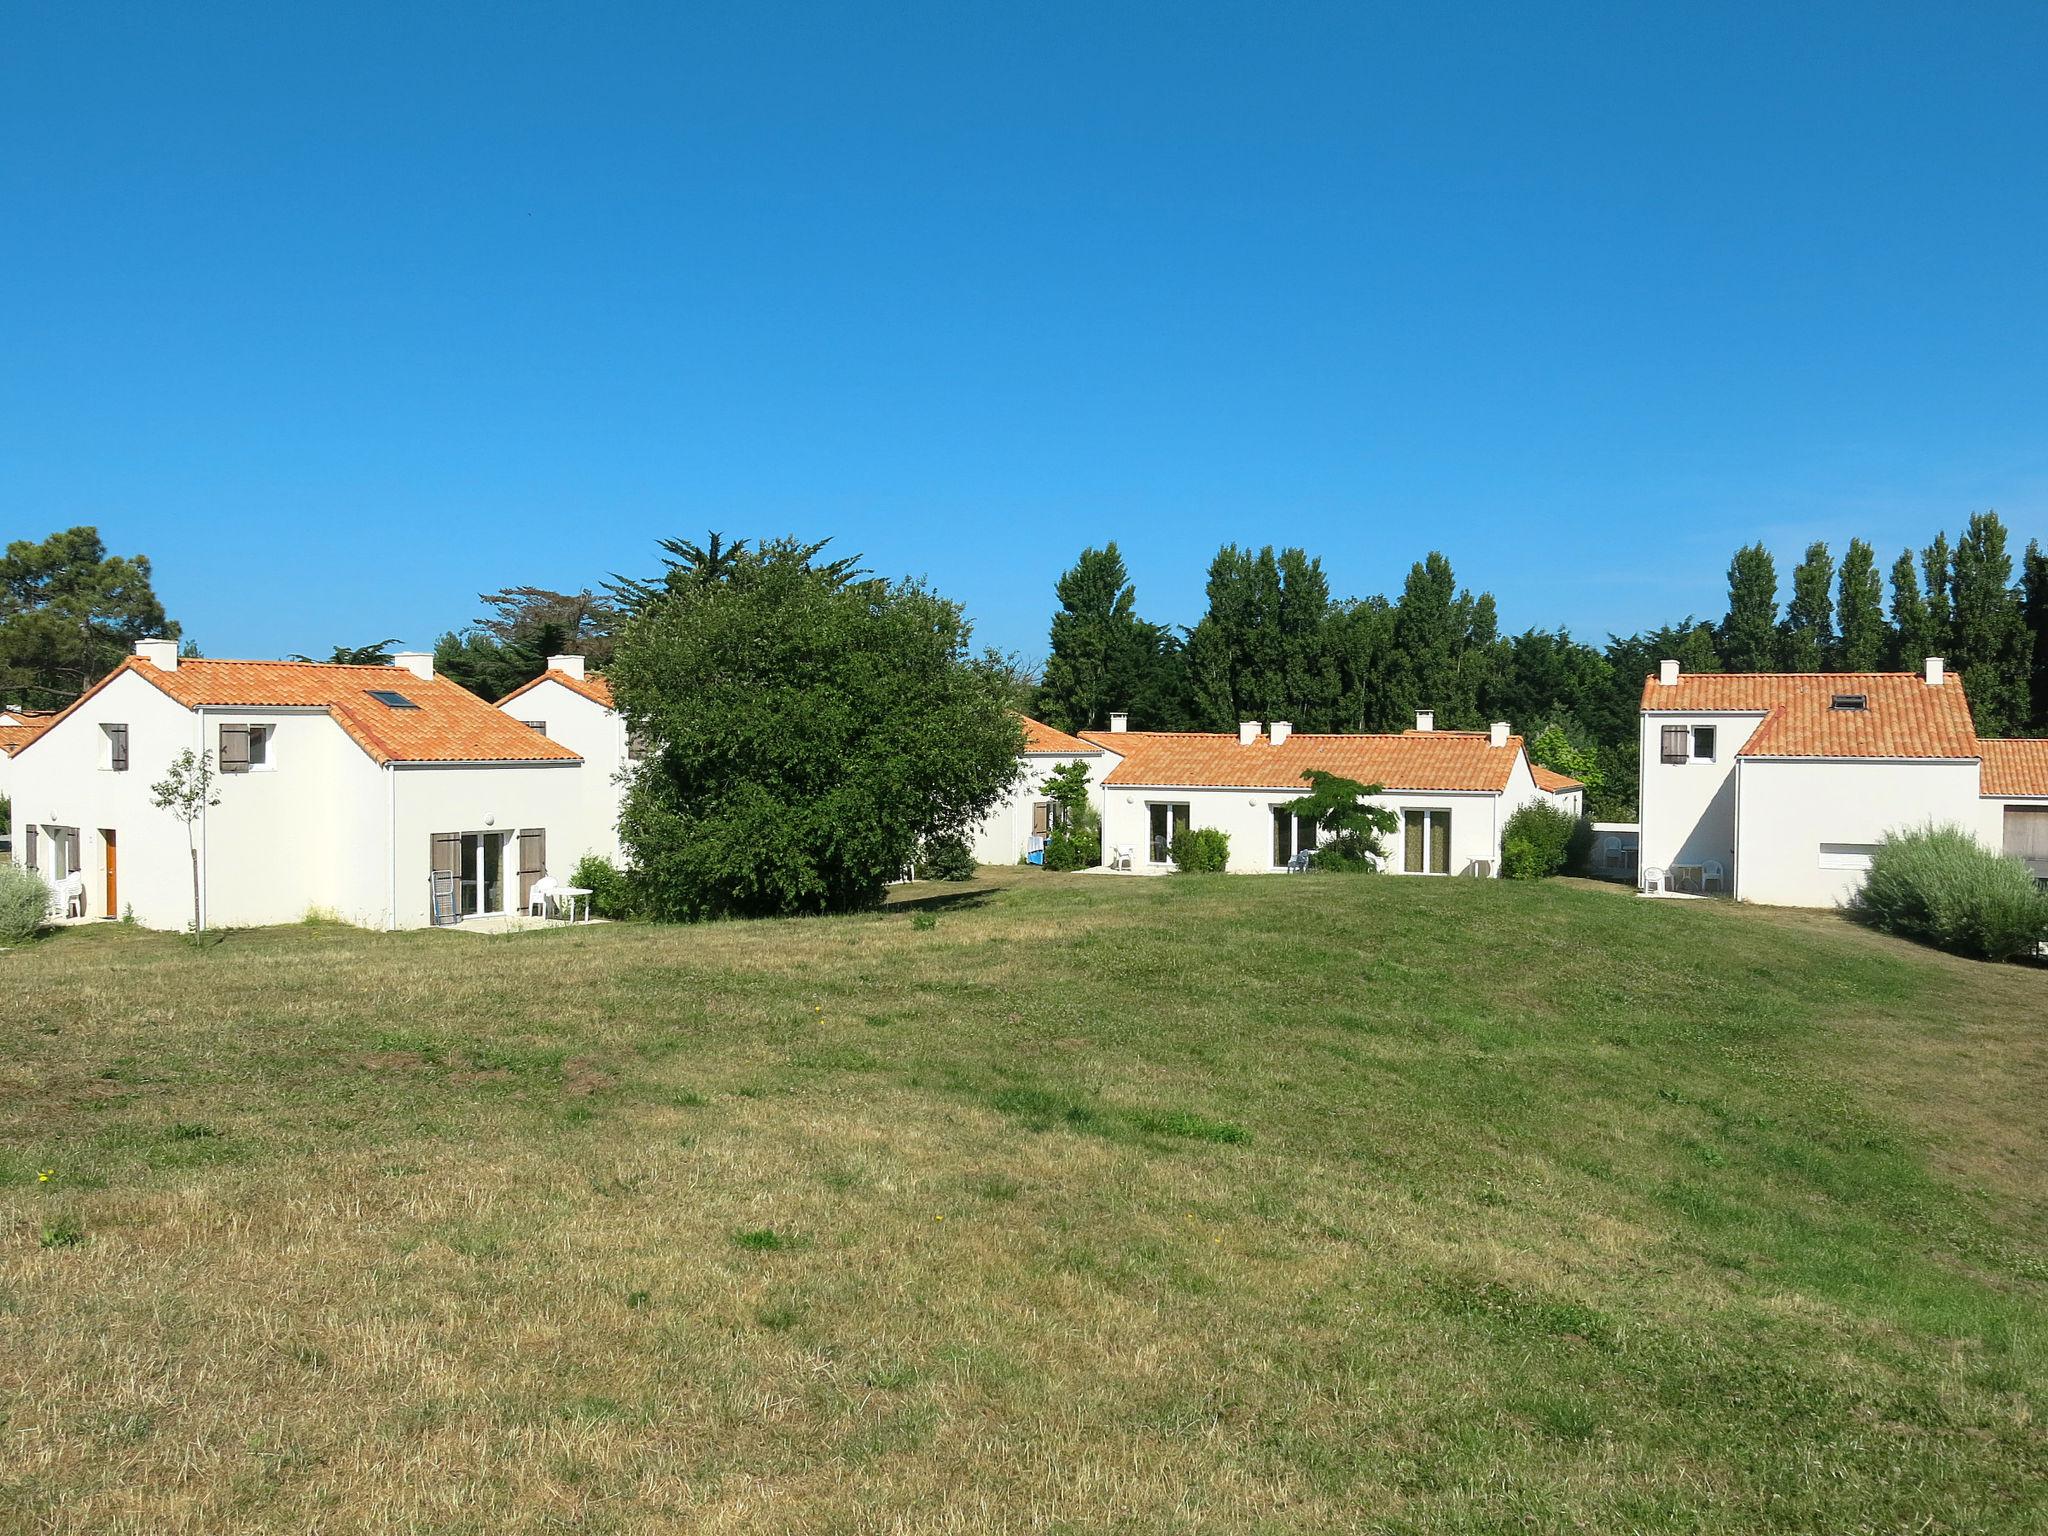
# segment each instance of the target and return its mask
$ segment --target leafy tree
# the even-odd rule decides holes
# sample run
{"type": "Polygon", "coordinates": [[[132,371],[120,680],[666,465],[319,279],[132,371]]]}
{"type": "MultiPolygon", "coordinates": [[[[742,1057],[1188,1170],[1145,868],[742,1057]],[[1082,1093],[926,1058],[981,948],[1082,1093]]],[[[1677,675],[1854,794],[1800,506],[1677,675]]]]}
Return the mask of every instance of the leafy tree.
{"type": "Polygon", "coordinates": [[[1089,767],[1076,760],[1051,771],[1042,788],[1055,809],[1044,853],[1044,867],[1051,870],[1078,870],[1100,863],[1100,819],[1092,804],[1089,767]]]}
{"type": "Polygon", "coordinates": [[[1051,621],[1050,652],[1033,708],[1038,716],[1062,731],[1104,729],[1112,712],[1127,712],[1140,729],[1176,729],[1185,721],[1178,647],[1167,629],[1137,616],[1135,594],[1116,543],[1101,549],[1087,548],[1055,585],[1060,608],[1051,621]]]}
{"type": "Polygon", "coordinates": [[[1382,595],[1334,605],[1329,622],[1329,647],[1338,675],[1338,696],[1331,728],[1351,732],[1389,730],[1397,724],[1398,707],[1393,700],[1392,682],[1394,607],[1382,595]]]}
{"type": "Polygon", "coordinates": [[[1906,549],[1899,555],[1892,568],[1891,635],[1892,666],[1897,670],[1919,670],[1926,657],[1944,654],[1946,639],[1937,636],[1927,605],[1920,592],[1913,553],[1906,549]]]}
{"type": "Polygon", "coordinates": [[[1587,802],[1591,804],[1604,793],[1606,781],[1601,765],[1600,747],[1587,738],[1583,728],[1567,714],[1544,724],[1528,742],[1527,751],[1531,762],[1568,776],[1585,786],[1587,802]]]}
{"type": "Polygon", "coordinates": [[[619,824],[653,915],[664,919],[831,912],[874,906],[921,846],[969,830],[1016,778],[1023,737],[997,660],[968,654],[970,630],[958,607],[917,582],[888,583],[856,572],[852,560],[819,560],[820,546],[788,539],[721,551],[718,566],[650,583],[619,634],[609,675],[620,712],[657,747],[632,774],[619,824]]]}
{"type": "Polygon", "coordinates": [[[1531,629],[1505,643],[1501,685],[1496,693],[1495,715],[1530,731],[1540,722],[1560,715],[1581,723],[1593,717],[1614,685],[1612,667],[1600,651],[1572,639],[1566,631],[1543,631],[1531,629]]]}
{"type": "Polygon", "coordinates": [[[1927,655],[1947,657],[1953,645],[1952,621],[1952,555],[1945,532],[1939,532],[1933,542],[1923,550],[1921,558],[1926,624],[1927,655]]]}
{"type": "Polygon", "coordinates": [[[1793,594],[1780,627],[1780,667],[1783,671],[1812,673],[1822,671],[1834,649],[1832,602],[1833,563],[1825,542],[1812,542],[1793,575],[1793,594]]]}
{"type": "Polygon", "coordinates": [[[187,747],[173,760],[165,777],[150,787],[152,807],[169,811],[184,827],[187,835],[194,908],[193,931],[195,938],[204,931],[196,844],[196,824],[206,810],[221,803],[211,751],[195,752],[187,747]]]}
{"type": "Polygon", "coordinates": [[[1482,702],[1498,663],[1493,648],[1498,635],[1491,594],[1478,597],[1458,588],[1449,560],[1434,551],[1411,568],[1394,614],[1390,690],[1396,719],[1404,719],[1417,710],[1435,710],[1439,726],[1462,728],[1484,724],[1482,702]]]}
{"type": "Polygon", "coordinates": [[[1305,775],[1311,791],[1285,807],[1292,815],[1312,821],[1320,833],[1312,862],[1316,868],[1353,872],[1375,871],[1386,855],[1383,838],[1393,833],[1399,823],[1394,811],[1370,801],[1384,793],[1383,785],[1368,785],[1320,770],[1310,770],[1305,775]]]}
{"type": "Polygon", "coordinates": [[[535,586],[518,586],[478,595],[485,611],[463,631],[446,633],[435,643],[435,670],[482,697],[495,701],[545,671],[548,656],[566,654],[583,655],[590,666],[601,671],[608,663],[619,615],[611,602],[585,589],[571,594],[535,586]]]}
{"type": "Polygon", "coordinates": [[[1876,671],[1883,665],[1890,638],[1883,614],[1883,586],[1872,547],[1860,538],[1851,538],[1844,556],[1838,578],[1837,630],[1838,634],[1836,665],[1840,670],[1856,672],[1876,671]]]}
{"type": "Polygon", "coordinates": [[[2007,736],[2023,729],[2032,711],[2029,690],[2031,640],[2019,592],[2011,586],[2013,561],[2007,551],[2006,530],[1994,512],[1973,515],[1952,557],[1953,629],[1951,659],[1960,670],[1980,736],[2007,736]]]}
{"type": "Polygon", "coordinates": [[[2037,732],[2048,731],[2048,554],[2042,551],[2037,541],[2030,540],[2024,559],[2021,587],[2023,611],[2031,640],[2030,688],[2031,726],[2037,732]]]}
{"type": "Polygon", "coordinates": [[[1232,544],[1221,549],[1211,562],[1207,585],[1208,610],[1189,635],[1186,651],[1194,716],[1202,728],[1227,730],[1243,719],[1286,718],[1286,649],[1281,629],[1282,580],[1278,560],[1271,545],[1258,552],[1232,544]]]}
{"type": "Polygon", "coordinates": [[[1728,569],[1729,609],[1719,629],[1718,644],[1724,666],[1731,672],[1763,672],[1775,669],[1780,648],[1777,627],[1777,580],[1773,556],[1760,542],[1737,550],[1728,569]]]}
{"type": "Polygon", "coordinates": [[[110,556],[96,528],[79,525],[40,542],[14,540],[0,558],[0,697],[45,709],[66,706],[132,653],[135,641],[152,636],[177,636],[179,627],[168,619],[151,586],[151,564],[145,556],[110,556]]]}
{"type": "MultiPolygon", "coordinates": [[[[391,647],[400,643],[396,638],[389,638],[373,644],[355,647],[339,646],[334,648],[328,660],[328,664],[358,666],[386,665],[391,662],[391,647]]],[[[296,653],[287,659],[300,662],[312,662],[315,658],[296,653]]]]}

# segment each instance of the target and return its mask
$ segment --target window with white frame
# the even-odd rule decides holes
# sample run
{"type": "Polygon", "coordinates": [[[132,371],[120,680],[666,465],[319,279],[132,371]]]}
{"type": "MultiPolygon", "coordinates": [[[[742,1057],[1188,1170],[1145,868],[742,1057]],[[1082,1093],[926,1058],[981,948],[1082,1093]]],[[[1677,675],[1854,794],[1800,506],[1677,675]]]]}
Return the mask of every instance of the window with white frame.
{"type": "Polygon", "coordinates": [[[1273,833],[1273,865],[1276,869],[1288,867],[1298,853],[1312,852],[1318,845],[1318,829],[1312,817],[1297,816],[1283,804],[1272,807],[1273,833]]]}
{"type": "Polygon", "coordinates": [[[1446,874],[1450,873],[1451,812],[1447,809],[1408,809],[1403,811],[1403,872],[1422,874],[1446,874]]]}
{"type": "Polygon", "coordinates": [[[1662,763],[1675,765],[1693,762],[1711,762],[1715,760],[1717,741],[1717,727],[1710,724],[1667,723],[1661,727],[1659,759],[1662,763]]]}
{"type": "Polygon", "coordinates": [[[218,761],[220,772],[234,774],[268,770],[272,765],[272,744],[273,726],[248,724],[222,724],[219,731],[218,761]]]}
{"type": "Polygon", "coordinates": [[[1879,845],[1875,844],[1824,842],[1819,844],[1818,868],[1849,871],[1868,871],[1871,867],[1879,845]]]}
{"type": "Polygon", "coordinates": [[[1154,803],[1148,803],[1149,832],[1148,845],[1149,861],[1154,864],[1165,864],[1171,861],[1171,845],[1174,837],[1191,829],[1191,805],[1187,803],[1154,803]]]}

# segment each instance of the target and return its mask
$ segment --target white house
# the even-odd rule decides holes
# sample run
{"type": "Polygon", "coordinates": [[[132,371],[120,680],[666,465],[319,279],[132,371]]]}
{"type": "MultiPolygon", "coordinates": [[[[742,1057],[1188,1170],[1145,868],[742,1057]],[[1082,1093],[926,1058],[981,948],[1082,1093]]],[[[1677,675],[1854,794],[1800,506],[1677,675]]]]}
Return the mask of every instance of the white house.
{"type": "Polygon", "coordinates": [[[1718,890],[1748,901],[1797,906],[1837,906],[1856,891],[1876,849],[1890,831],[1931,824],[1963,826],[1989,847],[2048,857],[2048,743],[1980,742],[1961,682],[1932,657],[1920,673],[1790,674],[1685,674],[1668,659],[1644,685],[1641,711],[1640,880],[1659,876],[1675,890],[1718,890]]]}
{"type": "Polygon", "coordinates": [[[975,861],[986,864],[1015,864],[1044,843],[1052,830],[1053,808],[1044,788],[1052,771],[1078,761],[1089,765],[1091,798],[1100,782],[1104,759],[1101,748],[1028,717],[1021,717],[1025,733],[1025,748],[1019,759],[1020,776],[1007,796],[990,811],[971,838],[975,861]]]}
{"type": "Polygon", "coordinates": [[[86,915],[132,915],[148,927],[182,928],[192,921],[195,871],[183,825],[151,802],[151,789],[184,749],[209,752],[217,763],[219,800],[195,825],[199,902],[210,927],[290,922],[318,909],[367,926],[393,928],[519,909],[531,884],[566,852],[570,864],[589,840],[580,809],[583,761],[566,746],[527,728],[433,671],[431,656],[406,652],[387,667],[180,658],[172,640],[145,640],[129,658],[13,754],[13,855],[53,879],[82,874],[86,915]]]}
{"type": "Polygon", "coordinates": [[[1504,824],[1517,807],[1549,798],[1532,773],[1522,742],[1503,721],[1482,732],[1438,731],[1426,711],[1405,734],[1295,734],[1288,722],[1243,722],[1236,734],[1131,732],[1114,716],[1111,731],[1082,733],[1106,754],[1099,799],[1105,850],[1131,849],[1134,869],[1162,872],[1170,866],[1169,845],[1178,831],[1214,826],[1230,835],[1229,870],[1246,873],[1285,870],[1297,852],[1314,846],[1316,831],[1285,808],[1308,790],[1307,771],[1320,770],[1385,789],[1374,801],[1400,817],[1385,866],[1393,872],[1427,875],[1497,875],[1504,824]]]}
{"type": "MultiPolygon", "coordinates": [[[[586,848],[617,864],[624,860],[617,827],[629,772],[640,756],[638,741],[615,709],[609,681],[601,674],[589,672],[581,655],[558,655],[547,658],[547,671],[500,699],[496,708],[578,754],[586,765],[578,787],[582,824],[588,828],[586,848]]],[[[563,877],[573,871],[573,862],[563,867],[563,877]]]]}

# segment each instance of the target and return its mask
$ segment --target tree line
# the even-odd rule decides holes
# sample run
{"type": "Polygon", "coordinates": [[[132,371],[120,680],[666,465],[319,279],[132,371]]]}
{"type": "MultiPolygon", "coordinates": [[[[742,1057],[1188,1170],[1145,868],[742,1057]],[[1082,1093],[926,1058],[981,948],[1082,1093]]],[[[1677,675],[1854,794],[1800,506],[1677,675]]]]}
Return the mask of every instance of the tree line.
{"type": "Polygon", "coordinates": [[[1782,603],[1775,561],[1760,543],[1736,550],[1728,569],[1728,607],[1719,621],[1694,616],[1591,646],[1561,629],[1501,634],[1493,595],[1460,587],[1448,558],[1434,552],[1412,565],[1398,597],[1335,598],[1319,559],[1298,548],[1224,546],[1208,568],[1206,612],[1194,626],[1177,629],[1145,618],[1117,544],[1087,549],[1057,581],[1048,656],[1032,707],[1045,722],[1069,731],[1106,728],[1111,712],[1127,712],[1135,729],[1230,731],[1241,720],[1287,720],[1310,732],[1397,731],[1428,709],[1442,728],[1479,728],[1496,719],[1510,720],[1530,739],[1538,760],[1587,779],[1596,816],[1633,815],[1641,687],[1660,659],[1674,656],[1687,671],[1915,671],[1927,655],[1943,655],[1963,678],[1981,735],[2048,733],[2048,556],[2032,541],[2016,571],[2002,521],[1989,512],[1973,516],[1952,546],[1946,532],[1892,562],[1889,602],[1872,545],[1852,538],[1838,567],[1825,542],[1808,546],[1782,603]]]}

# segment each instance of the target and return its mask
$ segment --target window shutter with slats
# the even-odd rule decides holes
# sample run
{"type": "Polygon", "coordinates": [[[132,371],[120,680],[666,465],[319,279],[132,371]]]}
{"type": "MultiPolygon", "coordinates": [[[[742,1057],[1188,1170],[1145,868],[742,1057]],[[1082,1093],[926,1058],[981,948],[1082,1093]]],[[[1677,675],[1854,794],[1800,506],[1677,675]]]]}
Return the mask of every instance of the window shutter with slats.
{"type": "Polygon", "coordinates": [[[1689,761],[1689,728],[1683,725],[1667,724],[1661,728],[1661,762],[1668,764],[1681,764],[1689,761]]]}
{"type": "Polygon", "coordinates": [[[250,763],[250,728],[246,725],[232,725],[222,724],[219,733],[219,768],[224,773],[247,773],[250,763]]]}
{"type": "Polygon", "coordinates": [[[546,872],[546,829],[527,828],[518,833],[518,885],[520,908],[524,910],[529,906],[533,886],[546,872]]]}

